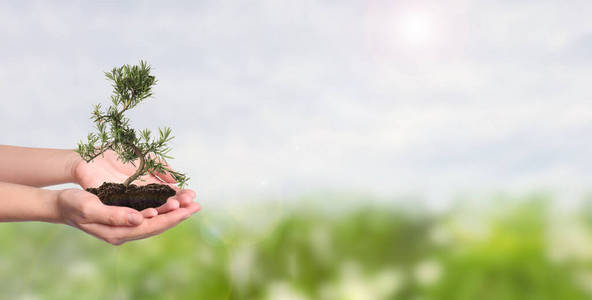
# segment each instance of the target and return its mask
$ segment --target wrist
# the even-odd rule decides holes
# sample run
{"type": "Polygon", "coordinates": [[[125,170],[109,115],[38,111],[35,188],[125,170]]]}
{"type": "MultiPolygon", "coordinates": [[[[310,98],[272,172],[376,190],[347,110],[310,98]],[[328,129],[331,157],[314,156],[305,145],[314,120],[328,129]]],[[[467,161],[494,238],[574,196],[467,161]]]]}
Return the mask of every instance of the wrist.
{"type": "Polygon", "coordinates": [[[62,190],[49,190],[43,189],[44,196],[44,200],[43,207],[39,221],[49,222],[54,223],[63,223],[61,214],[59,208],[59,198],[62,190]]]}
{"type": "Polygon", "coordinates": [[[76,152],[72,150],[68,150],[69,152],[67,156],[65,164],[66,164],[66,175],[68,178],[68,182],[71,183],[78,183],[78,179],[77,172],[78,167],[82,161],[81,157],[76,152]]]}

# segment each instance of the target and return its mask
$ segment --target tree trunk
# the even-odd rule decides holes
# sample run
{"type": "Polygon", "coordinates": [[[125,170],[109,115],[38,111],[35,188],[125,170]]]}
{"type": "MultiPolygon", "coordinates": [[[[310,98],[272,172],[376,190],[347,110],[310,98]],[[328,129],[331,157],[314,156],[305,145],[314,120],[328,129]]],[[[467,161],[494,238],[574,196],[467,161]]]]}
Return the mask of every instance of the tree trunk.
{"type": "Polygon", "coordinates": [[[134,151],[139,158],[140,159],[140,163],[135,173],[125,180],[125,182],[123,183],[126,188],[135,180],[141,175],[145,166],[145,160],[144,155],[140,152],[138,148],[133,145],[132,146],[134,151]]]}

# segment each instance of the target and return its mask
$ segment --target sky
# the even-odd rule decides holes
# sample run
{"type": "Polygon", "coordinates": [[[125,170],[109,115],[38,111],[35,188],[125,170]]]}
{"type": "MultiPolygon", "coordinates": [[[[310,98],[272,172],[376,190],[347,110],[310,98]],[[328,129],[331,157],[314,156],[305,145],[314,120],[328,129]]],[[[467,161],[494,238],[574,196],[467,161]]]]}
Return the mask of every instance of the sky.
{"type": "Polygon", "coordinates": [[[89,118],[93,104],[107,103],[111,90],[103,72],[117,66],[148,60],[158,81],[153,97],[128,114],[137,129],[170,126],[175,134],[171,165],[192,177],[190,185],[204,202],[214,203],[289,196],[321,191],[365,193],[389,199],[398,195],[423,195],[436,204],[459,191],[529,191],[543,189],[565,194],[586,193],[591,182],[592,97],[591,93],[592,23],[586,13],[592,9],[591,1],[265,1],[97,1],[93,3],[34,1],[1,1],[0,8],[0,125],[3,129],[0,143],[34,147],[72,148],[94,128],[89,118]]]}

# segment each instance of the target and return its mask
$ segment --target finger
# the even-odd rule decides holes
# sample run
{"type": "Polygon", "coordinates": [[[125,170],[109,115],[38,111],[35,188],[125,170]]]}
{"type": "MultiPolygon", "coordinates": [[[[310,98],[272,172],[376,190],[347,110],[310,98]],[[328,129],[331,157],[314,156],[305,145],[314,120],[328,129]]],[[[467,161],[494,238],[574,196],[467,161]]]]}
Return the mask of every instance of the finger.
{"type": "Polygon", "coordinates": [[[180,190],[175,197],[179,202],[181,207],[183,207],[189,205],[195,198],[195,192],[193,192],[190,190],[180,190]]]}
{"type": "Polygon", "coordinates": [[[169,213],[161,215],[149,220],[151,222],[146,222],[147,233],[149,237],[150,236],[161,233],[183,221],[201,209],[200,205],[194,201],[193,203],[186,207],[177,209],[169,213]]]}
{"type": "Polygon", "coordinates": [[[136,210],[128,207],[112,206],[108,206],[100,203],[88,202],[93,204],[88,204],[83,209],[83,214],[84,218],[87,223],[99,223],[114,226],[135,226],[139,225],[143,222],[144,218],[142,214],[136,210]]]}
{"type": "Polygon", "coordinates": [[[90,234],[103,240],[115,245],[119,245],[127,241],[145,238],[161,233],[181,222],[200,210],[200,205],[194,202],[188,207],[175,210],[167,214],[159,215],[150,219],[148,219],[139,226],[135,227],[117,227],[101,224],[81,224],[81,229],[90,234]]]}
{"type": "Polygon", "coordinates": [[[153,174],[164,182],[169,183],[176,183],[176,181],[172,175],[168,172],[161,172],[155,171],[157,172],[153,172],[153,174]]]}
{"type": "Polygon", "coordinates": [[[160,214],[165,214],[176,209],[180,207],[179,201],[174,198],[176,197],[172,197],[168,199],[166,203],[156,208],[156,210],[160,216],[160,214]]]}
{"type": "Polygon", "coordinates": [[[151,218],[157,215],[158,215],[158,211],[154,208],[146,208],[140,212],[143,216],[145,218],[151,218]]]}
{"type": "Polygon", "coordinates": [[[152,173],[141,178],[142,180],[137,181],[134,183],[140,186],[141,185],[146,185],[152,183],[162,184],[171,187],[174,191],[179,192],[181,189],[174,184],[176,183],[169,183],[165,182],[158,177],[157,177],[152,173]]]}
{"type": "Polygon", "coordinates": [[[143,238],[161,233],[183,221],[188,218],[195,213],[201,209],[200,205],[194,202],[189,206],[184,208],[180,208],[166,214],[160,215],[148,220],[141,226],[133,228],[120,227],[114,229],[118,230],[132,232],[136,233],[133,239],[143,238]]]}
{"type": "MultiPolygon", "coordinates": [[[[162,172],[156,171],[151,173],[153,174],[152,175],[167,183],[176,183],[176,181],[172,175],[168,172],[166,171],[162,172]]],[[[158,157],[158,161],[162,163],[162,164],[165,168],[172,169],[168,163],[163,159],[158,157]]],[[[152,152],[151,155],[153,155],[152,152]]]]}
{"type": "Polygon", "coordinates": [[[194,198],[197,196],[195,191],[191,189],[186,189],[182,190],[185,191],[191,194],[191,197],[194,198]]]}

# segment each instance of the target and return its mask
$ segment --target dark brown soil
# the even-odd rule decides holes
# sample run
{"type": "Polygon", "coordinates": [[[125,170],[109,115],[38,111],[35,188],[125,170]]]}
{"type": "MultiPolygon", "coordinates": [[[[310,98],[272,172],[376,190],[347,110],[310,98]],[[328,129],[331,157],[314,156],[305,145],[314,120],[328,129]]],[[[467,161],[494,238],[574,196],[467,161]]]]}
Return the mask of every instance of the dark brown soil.
{"type": "Polygon", "coordinates": [[[137,186],[131,183],[127,188],[122,184],[104,182],[99,188],[88,188],[85,190],[96,195],[106,205],[124,206],[133,208],[139,211],[152,207],[157,207],[165,203],[169,197],[174,196],[177,192],[167,185],[153,183],[143,186],[137,186]]]}

